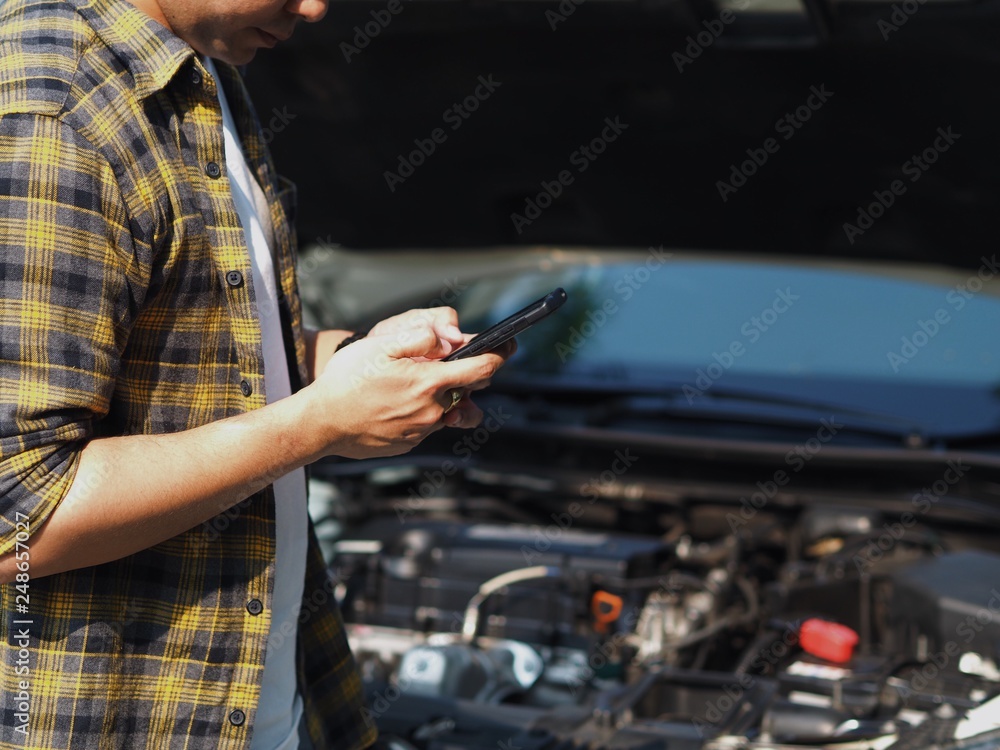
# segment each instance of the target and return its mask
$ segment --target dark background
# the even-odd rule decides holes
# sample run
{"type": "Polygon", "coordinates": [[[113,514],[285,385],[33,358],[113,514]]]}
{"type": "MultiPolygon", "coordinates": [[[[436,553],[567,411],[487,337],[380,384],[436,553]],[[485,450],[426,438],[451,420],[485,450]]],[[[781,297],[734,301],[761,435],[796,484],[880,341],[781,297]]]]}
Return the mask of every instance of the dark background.
{"type": "Polygon", "coordinates": [[[998,125],[1000,3],[910,2],[906,23],[885,38],[877,22],[892,18],[893,4],[862,1],[819,8],[814,15],[746,14],[680,72],[673,59],[719,10],[707,4],[586,0],[553,31],[545,13],[558,3],[402,0],[404,9],[348,65],[339,47],[388,3],[333,0],[328,17],[316,25],[301,25],[291,43],[260,52],[246,75],[264,127],[280,111],[295,119],[275,129],[271,146],[279,169],[300,185],[299,234],[303,245],[321,239],[351,247],[468,247],[542,243],[725,249],[929,260],[974,267],[996,248],[998,125]],[[520,235],[509,216],[566,168],[576,181],[520,235]],[[715,186],[768,137],[776,137],[781,148],[725,203],[715,186]],[[843,227],[897,178],[908,188],[865,235],[849,245],[843,227]],[[383,174],[439,126],[448,139],[392,193],[383,174]],[[915,184],[901,171],[904,163],[933,143],[938,128],[950,127],[962,137],[915,184]],[[583,174],[570,164],[570,154],[600,134],[606,116],[630,126],[583,174]],[[789,141],[774,129],[777,120],[806,102],[811,86],[823,86],[834,94],[789,141]],[[502,83],[458,131],[443,120],[444,111],[474,92],[480,74],[502,83]]]}

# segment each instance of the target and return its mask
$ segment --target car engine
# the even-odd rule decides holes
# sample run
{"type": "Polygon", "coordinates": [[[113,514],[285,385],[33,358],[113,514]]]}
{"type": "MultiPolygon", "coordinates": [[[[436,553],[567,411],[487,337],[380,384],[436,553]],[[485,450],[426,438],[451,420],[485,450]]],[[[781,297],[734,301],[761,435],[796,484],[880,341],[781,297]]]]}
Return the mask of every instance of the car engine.
{"type": "MultiPolygon", "coordinates": [[[[351,644],[369,696],[369,720],[378,724],[383,742],[400,747],[523,750],[530,748],[718,748],[757,747],[922,748],[947,745],[991,731],[995,748],[1000,740],[1000,558],[970,536],[899,514],[835,502],[760,508],[705,501],[665,509],[638,501],[641,511],[624,516],[627,500],[539,493],[535,503],[547,524],[516,515],[509,498],[479,498],[474,484],[461,480],[416,503],[388,480],[355,483],[356,505],[370,509],[361,523],[331,543],[332,569],[351,644]]],[[[530,507],[531,489],[520,488],[518,508],[530,507]]]]}

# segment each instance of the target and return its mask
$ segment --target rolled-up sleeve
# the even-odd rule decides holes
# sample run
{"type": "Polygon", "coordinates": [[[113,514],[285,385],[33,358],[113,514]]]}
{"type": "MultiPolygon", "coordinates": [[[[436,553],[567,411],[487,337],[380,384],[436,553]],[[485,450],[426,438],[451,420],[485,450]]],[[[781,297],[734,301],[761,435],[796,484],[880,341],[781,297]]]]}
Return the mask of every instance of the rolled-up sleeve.
{"type": "Polygon", "coordinates": [[[108,414],[134,302],[130,277],[136,272],[128,217],[114,173],[105,158],[82,137],[53,116],[14,114],[0,117],[0,555],[14,548],[16,521],[28,521],[35,530],[64,497],[72,484],[82,448],[93,435],[97,422],[108,414]]]}

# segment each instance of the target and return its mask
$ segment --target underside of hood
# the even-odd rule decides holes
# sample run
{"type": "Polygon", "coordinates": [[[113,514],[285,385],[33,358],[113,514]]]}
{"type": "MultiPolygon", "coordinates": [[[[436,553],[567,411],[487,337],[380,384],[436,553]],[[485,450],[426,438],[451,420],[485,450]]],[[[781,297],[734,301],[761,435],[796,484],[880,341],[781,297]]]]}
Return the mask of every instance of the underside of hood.
{"type": "Polygon", "coordinates": [[[733,0],[729,7],[699,2],[630,2],[626,0],[566,0],[555,2],[422,2],[415,0],[333,2],[325,22],[301,28],[288,46],[262,52],[246,76],[280,170],[300,185],[299,231],[303,245],[319,239],[352,247],[462,248],[497,245],[661,246],[922,261],[974,268],[993,246],[1000,158],[997,130],[999,4],[918,0],[767,7],[768,0],[733,0]]]}

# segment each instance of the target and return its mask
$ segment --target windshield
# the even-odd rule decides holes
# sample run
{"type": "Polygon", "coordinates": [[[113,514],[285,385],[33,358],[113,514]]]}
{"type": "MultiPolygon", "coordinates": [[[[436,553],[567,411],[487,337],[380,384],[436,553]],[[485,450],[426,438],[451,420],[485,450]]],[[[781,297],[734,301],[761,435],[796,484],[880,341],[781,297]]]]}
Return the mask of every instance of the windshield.
{"type": "Polygon", "coordinates": [[[811,396],[833,404],[878,410],[910,419],[933,433],[954,433],[996,430],[1000,423],[1000,296],[1000,275],[987,257],[980,269],[967,272],[906,265],[867,267],[857,264],[819,265],[668,257],[653,250],[645,261],[582,266],[479,281],[464,293],[459,306],[465,329],[476,330],[557,286],[567,289],[569,301],[554,317],[519,336],[519,351],[504,377],[540,376],[586,378],[648,386],[666,382],[682,389],[691,404],[726,388],[811,396]]]}

